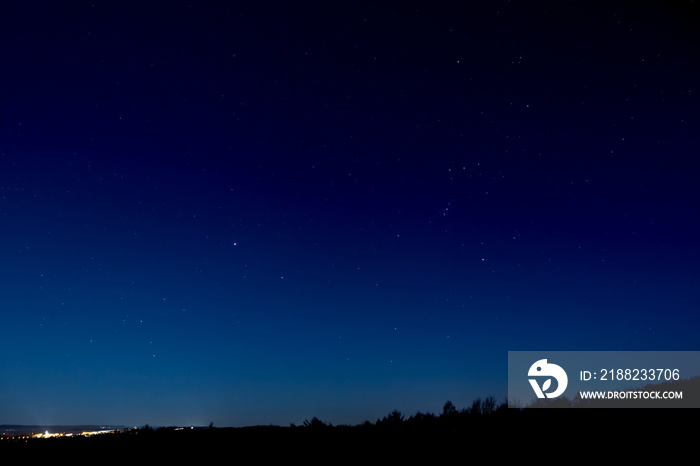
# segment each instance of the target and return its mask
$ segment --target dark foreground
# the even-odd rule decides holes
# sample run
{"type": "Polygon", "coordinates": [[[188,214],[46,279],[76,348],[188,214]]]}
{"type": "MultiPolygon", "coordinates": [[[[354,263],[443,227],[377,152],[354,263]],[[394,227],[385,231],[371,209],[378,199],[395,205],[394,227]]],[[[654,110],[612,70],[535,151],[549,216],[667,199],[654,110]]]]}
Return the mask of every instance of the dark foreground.
{"type": "Polygon", "coordinates": [[[653,439],[655,444],[669,438],[679,440],[687,434],[682,426],[697,415],[697,410],[526,410],[504,409],[487,416],[413,416],[407,420],[396,418],[354,426],[331,426],[315,419],[300,426],[261,426],[241,428],[204,428],[179,430],[175,428],[144,428],[90,437],[70,437],[3,442],[0,446],[0,455],[8,461],[12,459],[61,461],[64,457],[78,464],[103,460],[139,462],[180,463],[210,461],[219,463],[288,461],[298,459],[313,463],[332,463],[354,461],[401,461],[423,459],[433,462],[459,455],[462,459],[479,457],[482,453],[494,457],[518,457],[538,445],[596,448],[619,443],[644,445],[643,439],[653,439]]]}
{"type": "Polygon", "coordinates": [[[260,426],[240,428],[213,428],[176,430],[175,428],[139,429],[90,437],[68,437],[45,439],[28,439],[4,443],[0,448],[0,452],[13,451],[31,453],[49,452],[53,454],[112,456],[140,454],[154,459],[166,457],[176,458],[183,454],[197,453],[206,456],[219,454],[244,453],[254,453],[259,459],[272,458],[292,454],[312,455],[330,451],[344,455],[350,455],[363,451],[399,451],[415,450],[428,445],[458,445],[470,437],[478,436],[493,428],[494,420],[470,426],[441,424],[413,426],[407,425],[381,426],[306,426],[294,427],[260,426]]]}
{"type": "Polygon", "coordinates": [[[219,461],[223,458],[230,459],[255,458],[258,462],[297,457],[312,460],[362,459],[384,457],[388,459],[408,458],[422,454],[432,455],[463,448],[468,445],[474,448],[483,448],[491,442],[502,441],[505,431],[512,428],[521,416],[519,411],[503,409],[489,415],[479,416],[454,414],[439,416],[417,414],[407,419],[397,416],[389,416],[380,421],[354,426],[331,426],[315,418],[301,426],[260,426],[240,428],[200,428],[190,429],[162,428],[154,429],[147,427],[89,437],[67,437],[44,439],[25,439],[12,442],[4,441],[0,446],[0,452],[3,456],[18,454],[26,458],[48,457],[57,460],[63,457],[79,460],[122,460],[157,461],[161,463],[165,460],[181,462],[190,459],[219,461]]]}

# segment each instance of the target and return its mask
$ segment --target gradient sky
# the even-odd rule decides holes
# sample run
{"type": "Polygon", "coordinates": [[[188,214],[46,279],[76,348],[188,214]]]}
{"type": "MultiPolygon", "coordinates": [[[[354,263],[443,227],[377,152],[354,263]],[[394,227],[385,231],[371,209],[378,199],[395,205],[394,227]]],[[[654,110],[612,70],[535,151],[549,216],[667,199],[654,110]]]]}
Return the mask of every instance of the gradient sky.
{"type": "Polygon", "coordinates": [[[696,2],[546,1],[380,2],[261,2],[97,1],[3,1],[0,14],[0,424],[252,425],[300,423],[314,416],[335,424],[373,421],[392,411],[437,413],[449,398],[460,410],[477,397],[506,398],[508,350],[700,350],[699,198],[700,110],[700,21],[696,2]]]}

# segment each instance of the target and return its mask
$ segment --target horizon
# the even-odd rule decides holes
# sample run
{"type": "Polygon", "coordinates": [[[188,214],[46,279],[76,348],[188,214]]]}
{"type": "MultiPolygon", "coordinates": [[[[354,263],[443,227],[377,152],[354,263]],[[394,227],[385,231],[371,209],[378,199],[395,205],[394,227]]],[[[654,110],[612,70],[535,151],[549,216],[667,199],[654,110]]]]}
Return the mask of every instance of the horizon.
{"type": "Polygon", "coordinates": [[[467,2],[206,2],[79,2],[2,2],[0,16],[4,71],[0,78],[0,421],[34,425],[96,425],[95,420],[141,425],[285,426],[315,417],[335,425],[373,422],[396,409],[408,417],[418,412],[439,413],[448,399],[461,410],[479,398],[508,396],[508,351],[697,351],[700,320],[697,155],[700,151],[700,63],[690,59],[700,45],[698,4],[686,0],[656,4],[613,1],[597,4],[549,1],[467,2]]]}
{"type": "Polygon", "coordinates": [[[318,420],[329,426],[360,426],[367,422],[374,424],[380,421],[395,412],[401,413],[405,421],[418,415],[432,415],[438,417],[444,415],[444,407],[449,403],[456,412],[468,413],[474,406],[477,402],[480,406],[485,399],[491,399],[494,403],[494,407],[503,406],[507,404],[505,400],[498,401],[492,397],[483,398],[476,398],[469,407],[457,408],[449,399],[443,404],[443,408],[440,412],[418,411],[411,413],[403,413],[398,410],[394,410],[376,418],[375,420],[367,419],[357,423],[334,423],[324,419],[320,419],[316,416],[309,416],[299,423],[293,422],[286,425],[274,424],[228,425],[218,426],[212,420],[207,424],[187,424],[183,425],[179,424],[173,424],[159,425],[150,423],[136,424],[93,423],[85,424],[54,424],[56,425],[42,424],[27,425],[25,424],[0,424],[0,431],[7,431],[11,428],[38,428],[42,430],[49,428],[59,428],[68,429],[82,427],[120,428],[135,429],[140,429],[149,428],[153,429],[168,428],[194,428],[198,429],[207,428],[235,428],[258,427],[272,426],[273,427],[299,427],[313,420],[318,420]]]}

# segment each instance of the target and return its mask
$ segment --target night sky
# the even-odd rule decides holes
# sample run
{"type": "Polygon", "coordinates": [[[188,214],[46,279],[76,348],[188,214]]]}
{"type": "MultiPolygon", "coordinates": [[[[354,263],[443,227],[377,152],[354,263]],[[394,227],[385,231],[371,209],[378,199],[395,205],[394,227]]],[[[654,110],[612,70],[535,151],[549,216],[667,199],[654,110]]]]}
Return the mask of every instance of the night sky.
{"type": "Polygon", "coordinates": [[[461,410],[478,397],[506,398],[508,350],[700,350],[699,200],[700,110],[700,8],[694,1],[409,1],[203,2],[161,1],[3,1],[0,14],[0,424],[251,425],[300,423],[315,416],[334,425],[373,421],[398,408],[406,417],[419,411],[438,413],[449,399],[461,410]]]}

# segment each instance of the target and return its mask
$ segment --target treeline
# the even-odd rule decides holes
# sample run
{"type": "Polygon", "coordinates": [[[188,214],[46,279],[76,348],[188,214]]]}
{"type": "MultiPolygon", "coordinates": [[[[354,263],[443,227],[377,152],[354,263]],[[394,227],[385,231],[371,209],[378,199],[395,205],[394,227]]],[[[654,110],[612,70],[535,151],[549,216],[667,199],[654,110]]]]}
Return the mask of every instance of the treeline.
{"type": "MultiPolygon", "coordinates": [[[[414,426],[419,427],[425,427],[452,426],[477,420],[483,420],[501,415],[507,411],[508,407],[507,401],[499,403],[492,397],[488,397],[483,400],[478,398],[472,402],[471,406],[460,410],[449,400],[443,405],[442,413],[438,414],[418,412],[406,418],[399,410],[393,410],[382,418],[379,418],[373,423],[368,420],[356,426],[340,425],[335,427],[344,429],[351,428],[397,428],[401,426],[408,427],[414,426]]],[[[301,427],[311,429],[330,429],[334,428],[332,424],[313,417],[310,421],[306,419],[301,427]]],[[[296,428],[296,424],[292,424],[290,428],[296,428]]]]}
{"type": "Polygon", "coordinates": [[[147,424],[140,428],[128,429],[123,430],[120,434],[130,436],[157,436],[172,433],[179,435],[185,435],[191,431],[199,432],[206,431],[231,432],[276,430],[306,430],[310,431],[333,430],[358,430],[374,428],[385,429],[404,427],[425,427],[454,426],[481,421],[501,416],[509,409],[507,401],[499,402],[493,397],[488,397],[484,399],[478,398],[468,407],[459,410],[449,399],[443,406],[442,412],[438,414],[420,411],[407,417],[400,410],[394,410],[373,422],[367,420],[360,424],[355,425],[341,424],[334,425],[315,417],[305,420],[299,425],[292,423],[288,427],[272,425],[253,426],[237,428],[231,427],[216,428],[212,422],[208,427],[186,428],[172,426],[155,428],[147,424]]]}
{"type": "Polygon", "coordinates": [[[285,451],[287,455],[310,454],[328,452],[352,456],[367,451],[401,451],[405,452],[429,449],[436,445],[460,445],[467,439],[474,441],[499,438],[492,433],[500,427],[508,426],[509,422],[502,422],[506,412],[520,412],[507,407],[507,402],[498,402],[492,397],[476,400],[468,407],[459,410],[450,400],[445,403],[440,414],[421,412],[406,416],[396,409],[373,422],[367,421],[357,425],[333,424],[314,417],[298,425],[281,426],[269,425],[245,427],[215,427],[212,423],[207,427],[192,428],[144,426],[119,432],[86,437],[70,437],[51,439],[34,439],[15,445],[19,448],[50,452],[55,455],[79,453],[84,454],[114,455],[128,459],[135,454],[151,456],[155,459],[176,456],[197,452],[210,454],[228,452],[254,452],[258,455],[280,457],[285,451]]]}

